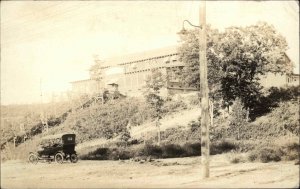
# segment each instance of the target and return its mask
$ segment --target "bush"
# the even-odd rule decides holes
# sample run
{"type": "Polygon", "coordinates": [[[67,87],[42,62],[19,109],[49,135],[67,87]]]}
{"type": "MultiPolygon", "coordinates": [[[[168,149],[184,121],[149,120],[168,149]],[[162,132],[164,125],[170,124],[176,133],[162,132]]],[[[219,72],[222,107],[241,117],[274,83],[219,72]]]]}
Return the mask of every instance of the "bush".
{"type": "Polygon", "coordinates": [[[162,151],[161,147],[156,145],[146,144],[144,148],[142,150],[142,154],[145,156],[152,156],[156,158],[161,158],[162,156],[163,151],[162,151]]]}
{"type": "Polygon", "coordinates": [[[84,155],[79,155],[80,159],[87,160],[116,160],[123,159],[121,160],[130,159],[134,155],[129,151],[123,148],[99,148],[94,151],[90,152],[89,153],[84,155]]]}
{"type": "Polygon", "coordinates": [[[119,153],[118,149],[114,148],[115,149],[111,149],[109,152],[108,157],[109,160],[116,160],[121,159],[119,157],[119,153]]]}
{"type": "Polygon", "coordinates": [[[257,158],[257,154],[253,151],[249,153],[251,154],[248,155],[248,159],[250,162],[254,162],[257,158]]]}
{"type": "Polygon", "coordinates": [[[82,155],[81,158],[81,159],[86,160],[106,160],[108,159],[109,149],[107,148],[97,148],[99,149],[94,150],[96,151],[90,152],[86,155],[82,155]]]}
{"type": "Polygon", "coordinates": [[[124,160],[129,159],[133,157],[133,155],[130,151],[126,150],[122,150],[120,151],[119,152],[119,156],[118,154],[119,159],[124,160]]]}
{"type": "Polygon", "coordinates": [[[236,157],[232,159],[231,158],[230,163],[234,163],[235,164],[240,162],[240,159],[236,157]]]}
{"type": "Polygon", "coordinates": [[[211,144],[210,150],[210,154],[212,155],[219,154],[227,152],[238,149],[238,146],[233,142],[227,140],[223,140],[219,142],[218,141],[214,143],[211,144]]]}
{"type": "Polygon", "coordinates": [[[266,163],[272,161],[273,161],[277,162],[281,160],[281,157],[282,155],[280,151],[272,149],[273,148],[262,148],[264,149],[260,149],[258,153],[258,157],[261,162],[266,163]]]}
{"type": "Polygon", "coordinates": [[[248,160],[252,162],[256,160],[258,160],[264,163],[270,162],[273,161],[277,162],[281,160],[281,157],[285,154],[277,147],[259,147],[259,148],[251,152],[248,156],[248,160]]]}
{"type": "Polygon", "coordinates": [[[265,114],[270,112],[273,108],[278,107],[280,103],[283,103],[287,101],[293,100],[297,100],[298,99],[296,98],[300,96],[300,87],[298,86],[290,86],[292,87],[285,88],[281,88],[273,87],[269,88],[266,92],[267,94],[263,96],[261,96],[259,101],[254,107],[250,113],[251,118],[254,119],[265,114]]]}
{"type": "Polygon", "coordinates": [[[280,148],[282,152],[283,152],[285,156],[284,158],[287,160],[296,160],[298,159],[299,161],[300,147],[299,143],[293,142],[289,142],[291,143],[287,143],[280,148]]]}
{"type": "Polygon", "coordinates": [[[180,110],[187,109],[187,105],[184,101],[180,100],[174,100],[172,101],[168,101],[164,104],[163,111],[165,114],[170,113],[176,112],[176,111],[180,110]]]}
{"type": "Polygon", "coordinates": [[[131,152],[122,148],[114,148],[112,149],[111,149],[109,154],[108,157],[109,160],[120,160],[118,159],[124,160],[129,159],[133,157],[131,153],[129,153],[131,152]]]}
{"type": "Polygon", "coordinates": [[[241,152],[248,152],[254,149],[255,149],[255,148],[259,142],[260,141],[246,140],[237,140],[239,141],[235,141],[235,145],[238,146],[238,150],[241,152]]]}
{"type": "Polygon", "coordinates": [[[234,164],[238,163],[245,162],[245,161],[242,155],[237,153],[229,153],[231,154],[227,154],[229,155],[227,156],[229,160],[229,162],[234,164]]]}
{"type": "Polygon", "coordinates": [[[195,121],[191,121],[188,125],[189,129],[190,127],[188,134],[188,138],[194,140],[201,140],[201,124],[199,120],[195,121]]]}
{"type": "Polygon", "coordinates": [[[200,105],[200,100],[198,95],[193,95],[188,97],[188,101],[190,105],[200,105]]]}
{"type": "Polygon", "coordinates": [[[170,143],[179,143],[183,141],[185,141],[188,136],[188,132],[184,129],[180,127],[176,127],[178,128],[169,128],[164,131],[161,131],[161,139],[162,141],[166,141],[170,143]]]}
{"type": "Polygon", "coordinates": [[[201,155],[201,143],[199,142],[195,142],[197,143],[187,143],[183,145],[183,149],[185,152],[185,156],[189,157],[190,156],[197,156],[201,155]]]}
{"type": "Polygon", "coordinates": [[[128,141],[128,145],[136,145],[141,143],[142,142],[136,139],[129,139],[128,141]]]}
{"type": "Polygon", "coordinates": [[[248,160],[251,162],[258,160],[259,161],[266,163],[266,162],[275,161],[275,162],[283,160],[295,160],[299,159],[299,155],[300,149],[299,143],[291,141],[283,142],[279,139],[280,140],[273,141],[271,142],[273,143],[265,142],[259,145],[253,150],[248,154],[248,160]],[[278,141],[279,141],[280,144],[278,144],[278,141]]]}
{"type": "Polygon", "coordinates": [[[185,153],[184,149],[179,145],[177,144],[166,144],[162,146],[162,158],[169,158],[178,157],[182,157],[185,153]]]}

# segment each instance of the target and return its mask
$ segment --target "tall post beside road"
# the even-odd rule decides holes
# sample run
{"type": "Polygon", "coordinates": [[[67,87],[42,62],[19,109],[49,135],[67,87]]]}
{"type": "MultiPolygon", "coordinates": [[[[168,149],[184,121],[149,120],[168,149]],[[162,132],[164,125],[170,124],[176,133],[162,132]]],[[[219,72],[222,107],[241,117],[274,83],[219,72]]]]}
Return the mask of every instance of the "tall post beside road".
{"type": "Polygon", "coordinates": [[[202,178],[208,178],[209,176],[209,126],[210,122],[209,113],[209,107],[208,90],[207,71],[206,48],[206,3],[205,1],[201,1],[200,8],[200,18],[199,18],[201,29],[200,27],[199,34],[200,35],[199,42],[199,57],[200,63],[199,61],[200,71],[200,90],[202,115],[201,116],[201,149],[202,171],[202,178]]]}

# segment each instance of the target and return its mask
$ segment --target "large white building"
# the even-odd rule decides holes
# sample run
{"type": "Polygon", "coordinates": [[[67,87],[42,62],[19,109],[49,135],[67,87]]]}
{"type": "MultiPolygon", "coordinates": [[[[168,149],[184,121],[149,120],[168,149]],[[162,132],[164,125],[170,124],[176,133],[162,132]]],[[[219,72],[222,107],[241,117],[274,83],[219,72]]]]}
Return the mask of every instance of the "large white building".
{"type": "Polygon", "coordinates": [[[267,74],[261,77],[260,79],[260,83],[264,88],[275,87],[280,87],[295,86],[299,86],[299,74],[291,74],[291,75],[276,73],[267,73],[267,74]]]}
{"type": "MultiPolygon", "coordinates": [[[[146,78],[150,75],[152,69],[159,69],[164,74],[168,76],[167,87],[167,91],[181,91],[185,90],[176,76],[175,71],[177,69],[183,68],[184,64],[178,60],[177,46],[172,46],[170,47],[162,48],[153,50],[111,58],[101,63],[101,81],[97,81],[90,79],[72,82],[72,92],[79,94],[94,94],[105,89],[118,86],[118,90],[123,94],[130,96],[136,96],[141,95],[146,78]]],[[[260,78],[260,82],[262,86],[268,88],[273,86],[278,87],[295,86],[299,85],[299,74],[292,74],[292,75],[268,73],[260,78]]],[[[290,61],[288,57],[286,61],[290,61]]]]}
{"type": "Polygon", "coordinates": [[[168,80],[167,87],[169,90],[176,89],[182,89],[179,80],[175,76],[175,68],[182,68],[183,64],[178,59],[177,46],[172,46],[170,47],[162,48],[139,53],[131,54],[123,56],[110,58],[103,62],[101,66],[101,72],[102,78],[97,87],[96,86],[96,81],[90,79],[88,80],[77,81],[71,82],[73,91],[76,93],[86,93],[90,94],[95,93],[95,88],[101,89],[99,90],[108,89],[112,86],[118,85],[118,90],[123,94],[131,96],[136,96],[141,95],[145,82],[146,78],[151,74],[151,69],[156,69],[160,70],[163,74],[168,76],[168,80]]]}

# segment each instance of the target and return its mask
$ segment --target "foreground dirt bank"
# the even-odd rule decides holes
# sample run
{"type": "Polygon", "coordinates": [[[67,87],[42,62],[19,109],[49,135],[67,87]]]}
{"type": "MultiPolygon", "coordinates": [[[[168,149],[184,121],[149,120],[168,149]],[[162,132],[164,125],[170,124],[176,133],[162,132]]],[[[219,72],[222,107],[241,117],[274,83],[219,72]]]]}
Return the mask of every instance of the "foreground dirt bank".
{"type": "Polygon", "coordinates": [[[66,163],[62,164],[50,163],[40,163],[33,165],[23,162],[9,162],[1,163],[1,188],[125,188],[207,188],[211,187],[215,188],[226,187],[251,188],[255,187],[288,188],[298,188],[299,184],[299,165],[295,165],[294,162],[262,163],[249,163],[229,164],[225,155],[212,156],[211,165],[211,175],[209,179],[201,180],[201,162],[200,157],[167,159],[150,162],[141,163],[128,161],[80,161],[76,164],[66,163]]]}

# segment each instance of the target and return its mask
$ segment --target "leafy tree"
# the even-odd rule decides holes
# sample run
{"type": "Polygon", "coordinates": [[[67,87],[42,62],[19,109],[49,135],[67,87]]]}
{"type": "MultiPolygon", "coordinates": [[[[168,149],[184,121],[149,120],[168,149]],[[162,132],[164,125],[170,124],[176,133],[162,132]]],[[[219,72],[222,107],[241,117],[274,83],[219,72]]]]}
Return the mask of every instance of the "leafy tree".
{"type": "Polygon", "coordinates": [[[101,59],[100,61],[97,55],[95,55],[94,58],[95,64],[92,65],[89,70],[90,74],[90,77],[95,80],[101,80],[102,76],[101,67],[102,67],[104,62],[101,59]]]}
{"type": "MultiPolygon", "coordinates": [[[[287,49],[287,42],[272,26],[265,23],[258,23],[258,24],[246,27],[233,27],[227,28],[224,32],[220,32],[209,27],[207,29],[207,44],[208,78],[209,86],[212,98],[220,94],[226,104],[230,105],[236,98],[240,98],[247,109],[253,110],[255,106],[258,102],[261,95],[261,87],[259,83],[259,77],[269,72],[276,73],[291,73],[293,65],[288,60],[287,62],[285,53],[287,49]]],[[[182,37],[183,44],[179,49],[179,54],[180,58],[186,65],[183,73],[184,83],[189,86],[199,87],[199,55],[198,32],[194,30],[188,32],[188,34],[182,37]]]]}
{"type": "Polygon", "coordinates": [[[287,44],[285,40],[281,35],[277,33],[273,27],[264,23],[260,23],[260,24],[243,28],[233,27],[229,28],[223,33],[221,35],[218,52],[219,62],[223,72],[221,89],[223,96],[226,101],[231,101],[238,97],[241,99],[245,106],[253,109],[258,100],[261,95],[261,87],[259,83],[259,76],[269,72],[278,73],[290,73],[292,70],[292,65],[285,58],[285,52],[287,49],[287,44]]]}
{"type": "Polygon", "coordinates": [[[97,56],[94,57],[95,60],[95,64],[92,65],[89,70],[90,74],[90,78],[96,81],[97,83],[97,90],[100,90],[100,85],[99,87],[100,81],[101,81],[103,76],[102,69],[101,69],[103,65],[104,62],[101,60],[99,60],[97,56]]]}
{"type": "Polygon", "coordinates": [[[231,127],[235,130],[237,130],[237,134],[238,134],[236,139],[239,140],[240,138],[240,132],[241,128],[247,124],[247,110],[244,109],[241,99],[237,98],[234,102],[232,106],[232,112],[230,114],[230,127],[231,127]]]}
{"type": "Polygon", "coordinates": [[[120,133],[120,142],[126,145],[124,146],[127,147],[129,139],[131,138],[130,133],[126,128],[125,130],[120,133]]]}
{"type": "Polygon", "coordinates": [[[146,80],[145,93],[144,93],[146,100],[147,103],[153,111],[153,117],[155,118],[156,122],[155,124],[158,130],[158,144],[160,144],[160,121],[158,121],[162,118],[161,115],[163,113],[163,109],[164,101],[160,93],[162,88],[164,87],[166,83],[166,79],[160,71],[156,69],[155,68],[146,80]]]}
{"type": "MultiPolygon", "coordinates": [[[[185,63],[185,67],[183,69],[180,77],[182,81],[186,87],[191,87],[199,89],[200,87],[199,63],[199,30],[192,30],[187,32],[187,34],[181,36],[182,42],[183,42],[178,51],[180,60],[185,63]]],[[[208,76],[208,82],[210,90],[214,92],[220,87],[221,70],[220,70],[217,58],[215,55],[214,49],[217,49],[216,45],[220,39],[219,31],[208,26],[207,29],[207,54],[208,76]]]]}

